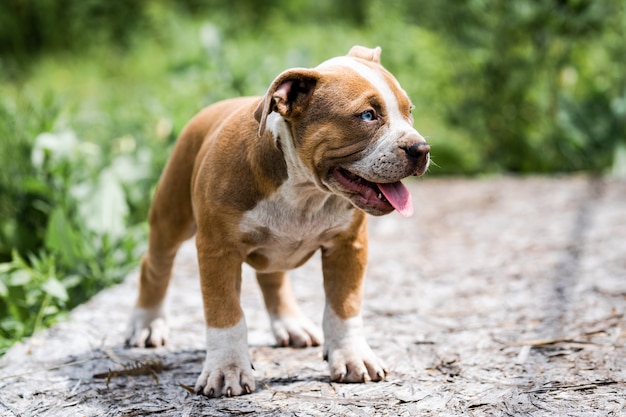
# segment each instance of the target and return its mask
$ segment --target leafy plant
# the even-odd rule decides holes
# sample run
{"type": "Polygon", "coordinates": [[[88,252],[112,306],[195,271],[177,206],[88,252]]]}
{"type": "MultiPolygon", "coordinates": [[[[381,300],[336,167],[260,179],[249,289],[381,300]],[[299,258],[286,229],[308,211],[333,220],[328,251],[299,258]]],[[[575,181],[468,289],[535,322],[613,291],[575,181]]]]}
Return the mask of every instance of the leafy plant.
{"type": "Polygon", "coordinates": [[[69,298],[68,289],[76,286],[81,281],[75,276],[65,276],[61,282],[57,277],[56,264],[53,256],[49,254],[38,257],[32,254],[27,261],[15,252],[10,263],[0,264],[0,353],[8,348],[12,342],[26,336],[39,329],[51,323],[51,319],[56,318],[60,312],[65,310],[69,298]]]}
{"type": "Polygon", "coordinates": [[[120,281],[135,263],[145,237],[145,229],[141,226],[128,225],[127,220],[129,210],[124,187],[132,187],[132,182],[147,174],[144,165],[133,158],[133,165],[124,164],[124,172],[119,172],[120,161],[128,159],[132,155],[121,155],[104,168],[98,169],[102,163],[94,163],[101,151],[97,145],[79,141],[73,132],[44,133],[36,137],[30,159],[34,174],[24,180],[34,205],[46,222],[41,234],[42,246],[36,251],[29,252],[24,258],[18,251],[13,251],[11,261],[0,265],[0,350],[7,347],[13,341],[28,335],[55,320],[60,313],[76,306],[107,286],[120,281]]]}

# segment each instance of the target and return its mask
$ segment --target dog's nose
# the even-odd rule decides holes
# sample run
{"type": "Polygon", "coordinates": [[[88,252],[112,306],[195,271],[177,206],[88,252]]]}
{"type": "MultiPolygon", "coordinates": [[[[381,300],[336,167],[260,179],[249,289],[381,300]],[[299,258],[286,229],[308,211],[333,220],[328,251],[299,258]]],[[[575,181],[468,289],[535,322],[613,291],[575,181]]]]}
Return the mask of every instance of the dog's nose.
{"type": "Polygon", "coordinates": [[[418,160],[422,158],[428,154],[430,150],[430,144],[423,142],[416,142],[412,144],[404,147],[403,148],[409,158],[413,159],[418,160]]]}

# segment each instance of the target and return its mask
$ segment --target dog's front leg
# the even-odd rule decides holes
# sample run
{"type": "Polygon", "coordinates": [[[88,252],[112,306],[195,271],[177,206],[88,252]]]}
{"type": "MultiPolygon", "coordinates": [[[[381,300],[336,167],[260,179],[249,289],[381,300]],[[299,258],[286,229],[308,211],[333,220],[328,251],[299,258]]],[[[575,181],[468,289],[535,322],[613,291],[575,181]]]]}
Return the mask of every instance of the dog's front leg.
{"type": "Polygon", "coordinates": [[[236,254],[214,247],[200,233],[196,239],[206,326],[206,357],[203,369],[195,385],[195,390],[210,397],[233,396],[249,393],[255,389],[252,366],[248,351],[246,322],[239,301],[241,282],[241,261],[236,254]]]}
{"type": "Polygon", "coordinates": [[[324,338],[324,356],[329,364],[331,380],[339,382],[362,382],[383,380],[387,372],[382,362],[372,351],[365,339],[361,315],[362,293],[362,285],[367,259],[367,231],[365,215],[358,212],[351,228],[337,237],[332,245],[322,250],[322,259],[326,300],[323,322],[324,338]]]}

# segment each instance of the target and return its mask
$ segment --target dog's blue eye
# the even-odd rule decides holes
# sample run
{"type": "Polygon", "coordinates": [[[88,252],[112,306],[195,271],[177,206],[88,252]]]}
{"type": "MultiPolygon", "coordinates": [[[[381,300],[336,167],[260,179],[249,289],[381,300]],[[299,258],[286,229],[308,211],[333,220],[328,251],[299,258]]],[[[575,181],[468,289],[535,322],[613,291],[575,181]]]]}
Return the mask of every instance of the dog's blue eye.
{"type": "Polygon", "coordinates": [[[367,110],[359,115],[360,118],[365,121],[371,121],[375,120],[376,116],[374,111],[372,110],[367,110]]]}

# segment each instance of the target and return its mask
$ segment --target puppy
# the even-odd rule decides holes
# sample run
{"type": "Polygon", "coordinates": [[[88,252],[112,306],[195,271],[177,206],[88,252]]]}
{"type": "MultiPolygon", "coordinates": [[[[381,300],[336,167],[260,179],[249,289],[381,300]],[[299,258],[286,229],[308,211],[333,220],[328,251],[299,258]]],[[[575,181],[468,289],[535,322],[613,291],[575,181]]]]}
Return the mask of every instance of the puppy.
{"type": "Polygon", "coordinates": [[[377,216],[396,211],[407,217],[414,213],[410,194],[400,180],[425,173],[429,164],[429,145],[412,126],[411,101],[396,79],[380,65],[381,49],[354,46],[346,56],[333,58],[312,69],[293,68],[278,75],[263,97],[236,98],[211,105],[195,116],[183,130],[162,176],[150,212],[149,248],[142,262],[138,298],[129,325],[127,344],[134,346],[157,346],[166,343],[167,329],[163,305],[174,258],[181,243],[195,234],[206,325],[206,360],[194,389],[210,397],[233,396],[253,392],[255,385],[247,343],[247,328],[240,304],[241,267],[244,262],[255,268],[277,343],[283,346],[315,346],[323,342],[319,330],[301,313],[294,298],[287,272],[305,263],[317,250],[321,251],[326,304],[323,317],[324,355],[329,364],[331,381],[344,382],[380,381],[386,377],[385,367],[366,342],[361,318],[362,286],[368,251],[366,213],[377,216]]]}

